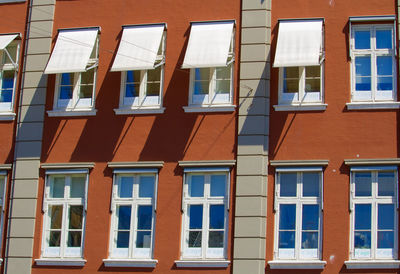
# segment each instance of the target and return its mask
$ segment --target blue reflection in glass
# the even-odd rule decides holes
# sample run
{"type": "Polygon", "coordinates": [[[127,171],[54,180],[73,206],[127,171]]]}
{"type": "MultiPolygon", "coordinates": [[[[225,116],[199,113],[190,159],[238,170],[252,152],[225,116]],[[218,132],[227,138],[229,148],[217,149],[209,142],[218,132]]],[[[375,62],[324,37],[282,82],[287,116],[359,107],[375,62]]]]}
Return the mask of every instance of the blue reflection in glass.
{"type": "Polygon", "coordinates": [[[140,79],[134,79],[134,71],[127,71],[126,74],[125,97],[133,97],[138,96],[138,91],[136,90],[136,86],[132,83],[135,82],[136,82],[140,79]]]}
{"type": "Polygon", "coordinates": [[[371,248],[371,232],[369,231],[356,231],[354,235],[354,247],[356,248],[360,248],[367,249],[371,248]]]}
{"type": "Polygon", "coordinates": [[[11,102],[12,100],[12,90],[3,90],[1,91],[0,102],[11,102]]]}
{"type": "Polygon", "coordinates": [[[319,182],[320,174],[315,172],[306,172],[304,173],[303,174],[303,196],[306,197],[318,197],[319,195],[319,182]]]}
{"type": "Polygon", "coordinates": [[[119,197],[124,198],[128,198],[132,197],[133,187],[133,177],[120,177],[119,193],[119,197]]]}
{"type": "Polygon", "coordinates": [[[280,231],[279,234],[279,248],[294,248],[295,246],[295,232],[293,231],[280,231]]]}
{"type": "Polygon", "coordinates": [[[189,208],[189,215],[190,221],[189,228],[192,229],[200,229],[202,228],[203,210],[203,206],[201,205],[190,205],[189,208]]]}
{"type": "Polygon", "coordinates": [[[282,229],[295,229],[296,215],[296,205],[294,204],[282,204],[280,205],[280,209],[279,228],[282,229]]]}
{"type": "Polygon", "coordinates": [[[70,86],[61,86],[60,89],[59,99],[71,99],[72,97],[72,87],[70,86]]]}
{"type": "Polygon", "coordinates": [[[139,197],[145,197],[152,198],[154,194],[154,183],[155,177],[153,176],[141,176],[139,182],[139,197]]]}
{"type": "Polygon", "coordinates": [[[204,176],[202,175],[192,175],[191,178],[189,186],[189,195],[192,197],[203,197],[204,195],[204,176]]]}
{"type": "Polygon", "coordinates": [[[394,204],[378,204],[378,229],[394,229],[394,204]]]}
{"type": "Polygon", "coordinates": [[[211,205],[210,208],[210,229],[223,229],[224,227],[224,205],[211,205]]]}
{"type": "Polygon", "coordinates": [[[2,89],[13,89],[14,83],[14,75],[12,74],[7,75],[6,73],[3,74],[2,85],[2,89]]]}
{"type": "Polygon", "coordinates": [[[378,248],[394,248],[394,232],[392,231],[378,231],[378,248]]]}
{"type": "Polygon", "coordinates": [[[376,45],[377,49],[391,49],[392,47],[392,34],[391,30],[376,30],[376,45]]]}
{"type": "Polygon", "coordinates": [[[138,209],[138,229],[151,229],[152,217],[152,206],[139,206],[138,209]]]}
{"type": "Polygon", "coordinates": [[[225,196],[225,189],[226,175],[212,175],[211,178],[210,194],[212,197],[221,196],[225,196]]]}
{"type": "Polygon", "coordinates": [[[355,207],[355,229],[370,229],[371,227],[371,204],[356,204],[355,207]]]}
{"type": "Polygon", "coordinates": [[[119,231],[117,234],[117,248],[128,248],[129,246],[129,236],[130,232],[128,231],[119,231]]]}
{"type": "Polygon", "coordinates": [[[71,85],[75,84],[72,82],[74,81],[73,78],[74,74],[70,73],[62,73],[61,76],[61,85],[71,85]]]}
{"type": "Polygon", "coordinates": [[[355,48],[358,49],[370,49],[370,31],[366,30],[368,31],[355,31],[354,35],[355,43],[355,48]]]}
{"type": "Polygon", "coordinates": [[[371,74],[371,58],[369,57],[356,57],[355,60],[356,72],[356,76],[370,76],[371,74]]]}
{"type": "Polygon", "coordinates": [[[371,196],[372,187],[371,174],[370,172],[364,172],[366,173],[360,172],[356,172],[354,176],[355,176],[355,196],[371,196]]]}
{"type": "Polygon", "coordinates": [[[302,220],[302,229],[305,230],[318,230],[319,220],[319,206],[317,205],[303,205],[302,220]]]}
{"type": "MultiPolygon", "coordinates": [[[[200,94],[204,93],[201,91],[203,90],[202,87],[202,83],[197,81],[195,81],[194,84],[194,94],[200,94]]],[[[200,68],[195,68],[195,80],[200,80],[201,78],[201,72],[200,68]]]]}
{"type": "Polygon", "coordinates": [[[377,90],[392,90],[393,84],[393,79],[390,75],[389,77],[377,77],[377,90]]]}
{"type": "Polygon", "coordinates": [[[130,229],[131,211],[131,206],[119,206],[118,211],[118,229],[130,229]]]}
{"type": "Polygon", "coordinates": [[[296,197],[297,193],[297,173],[280,173],[280,196],[283,197],[296,197]]]}
{"type": "Polygon", "coordinates": [[[377,59],[377,72],[379,76],[382,75],[392,75],[392,57],[390,56],[378,56],[377,59]]]}
{"type": "Polygon", "coordinates": [[[395,189],[394,191],[395,183],[395,177],[393,172],[379,172],[378,175],[378,196],[394,196],[394,195],[395,189]]]}

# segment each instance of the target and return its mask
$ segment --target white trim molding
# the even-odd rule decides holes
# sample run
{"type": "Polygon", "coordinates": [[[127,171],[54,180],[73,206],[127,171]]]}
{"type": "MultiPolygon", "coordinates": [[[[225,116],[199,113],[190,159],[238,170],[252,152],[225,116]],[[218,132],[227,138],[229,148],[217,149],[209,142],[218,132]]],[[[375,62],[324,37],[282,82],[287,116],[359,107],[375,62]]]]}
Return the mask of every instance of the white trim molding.
{"type": "Polygon", "coordinates": [[[34,260],[37,265],[46,266],[84,266],[87,261],[84,259],[63,259],[55,258],[57,259],[43,258],[39,258],[41,259],[36,259],[34,260]]]}
{"type": "Polygon", "coordinates": [[[148,107],[146,108],[122,108],[114,109],[115,114],[118,115],[123,115],[142,114],[160,114],[164,113],[165,109],[165,107],[161,107],[153,108],[148,107]]]}
{"type": "Polygon", "coordinates": [[[107,259],[103,259],[104,266],[107,267],[131,267],[150,268],[155,268],[157,263],[158,263],[158,260],[152,259],[107,259]]]}
{"type": "Polygon", "coordinates": [[[164,164],[164,161],[139,161],[137,162],[108,162],[107,165],[108,167],[113,169],[116,168],[162,168],[164,164]]]}
{"type": "Polygon", "coordinates": [[[0,164],[0,170],[10,170],[12,168],[12,164],[0,164]]]}
{"type": "Polygon", "coordinates": [[[384,159],[346,159],[345,158],[344,163],[349,166],[364,165],[400,165],[400,158],[388,158],[384,159]]]}
{"type": "Polygon", "coordinates": [[[231,261],[227,260],[176,260],[175,263],[177,268],[227,268],[231,261]]]}
{"type": "Polygon", "coordinates": [[[51,117],[56,117],[73,116],[95,116],[97,112],[97,110],[96,109],[84,110],[78,110],[74,109],[74,110],[67,111],[61,110],[57,110],[47,111],[48,116],[51,117]]]}
{"type": "Polygon", "coordinates": [[[204,160],[206,161],[201,160],[199,161],[179,161],[179,166],[184,167],[198,167],[217,166],[233,166],[236,164],[236,160],[204,160]]]}
{"type": "Polygon", "coordinates": [[[347,269],[398,269],[400,265],[400,260],[363,260],[365,261],[359,260],[350,260],[344,262],[346,266],[347,269]]]}
{"type": "Polygon", "coordinates": [[[3,112],[5,113],[0,113],[0,121],[11,121],[15,120],[16,114],[12,112],[3,112]]]}
{"type": "Polygon", "coordinates": [[[329,162],[329,160],[271,160],[270,163],[271,166],[327,166],[329,162]]]}
{"type": "Polygon", "coordinates": [[[221,106],[215,105],[211,105],[209,106],[200,107],[188,106],[184,106],[183,108],[186,113],[190,113],[207,112],[231,112],[235,111],[236,107],[236,105],[225,105],[221,106]]]}
{"type": "Polygon", "coordinates": [[[73,162],[71,163],[45,163],[41,164],[41,168],[46,169],[64,169],[83,168],[87,168],[89,169],[94,167],[95,165],[95,163],[91,162],[73,162]]]}
{"type": "Polygon", "coordinates": [[[283,105],[275,105],[273,106],[275,111],[325,111],[328,105],[326,104],[318,103],[320,104],[303,104],[283,105]]]}
{"type": "Polygon", "coordinates": [[[399,109],[400,107],[400,102],[353,102],[351,103],[346,103],[347,109],[350,110],[361,110],[380,109],[399,109]]]}
{"type": "Polygon", "coordinates": [[[298,260],[274,260],[272,261],[268,261],[268,265],[269,264],[271,269],[324,269],[325,265],[326,265],[326,261],[314,260],[306,260],[302,261],[298,260]]]}

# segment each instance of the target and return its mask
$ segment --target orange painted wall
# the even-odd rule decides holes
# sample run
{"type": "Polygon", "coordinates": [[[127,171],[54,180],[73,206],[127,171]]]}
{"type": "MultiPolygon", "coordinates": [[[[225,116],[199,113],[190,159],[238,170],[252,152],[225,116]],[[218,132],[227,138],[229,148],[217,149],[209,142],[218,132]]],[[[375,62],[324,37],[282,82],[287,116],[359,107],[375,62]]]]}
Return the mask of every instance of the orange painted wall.
{"type": "MultiPolygon", "coordinates": [[[[107,258],[109,237],[110,217],[109,207],[112,183],[112,170],[106,167],[109,161],[165,161],[164,165],[159,174],[157,215],[156,216],[154,258],[159,261],[152,273],[204,273],[206,270],[193,270],[175,269],[174,260],[179,259],[180,245],[182,176],[184,171],[178,165],[179,160],[235,160],[236,138],[236,113],[202,113],[196,114],[184,113],[183,108],[188,103],[189,71],[180,69],[183,59],[189,35],[191,21],[200,21],[234,19],[239,26],[240,1],[221,0],[217,3],[213,1],[164,0],[160,1],[146,0],[131,1],[121,0],[86,0],[84,1],[57,1],[56,6],[53,36],[55,37],[59,28],[67,28],[97,26],[101,26],[99,63],[96,92],[96,103],[97,115],[93,117],[50,117],[46,115],[44,129],[44,138],[41,161],[46,163],[77,162],[95,162],[95,168],[90,172],[88,199],[88,209],[86,223],[86,237],[84,243],[84,258],[88,260],[84,268],[62,267],[40,267],[33,265],[32,273],[78,273],[91,273],[107,271],[114,273],[135,271],[135,269],[103,268],[102,259],[107,258]],[[156,23],[167,23],[166,58],[163,105],[166,109],[164,114],[116,116],[113,109],[118,107],[120,91],[120,72],[109,72],[122,32],[122,25],[156,23]]],[[[34,250],[34,258],[40,258],[42,231],[41,201],[43,196],[44,170],[40,180],[34,250]]],[[[53,101],[55,77],[50,75],[48,82],[46,111],[53,109],[53,101]]],[[[208,270],[214,273],[230,273],[230,268],[220,270],[216,269],[208,270]]],[[[238,67],[236,63],[235,68],[235,91],[237,85],[238,67]]],[[[238,49],[239,40],[237,35],[235,43],[238,49]]],[[[231,256],[231,242],[227,253],[231,256]]],[[[229,238],[232,232],[230,227],[229,238]]]]}
{"type": "MultiPolygon", "coordinates": [[[[354,273],[346,269],[343,261],[348,260],[350,219],[349,208],[349,169],[344,163],[344,159],[369,158],[394,158],[399,157],[398,148],[398,111],[394,110],[368,111],[348,111],[345,104],[350,102],[350,62],[348,54],[348,16],[387,15],[396,15],[396,1],[390,0],[298,0],[284,1],[272,0],[272,53],[271,67],[273,62],[278,32],[278,19],[291,18],[302,18],[321,17],[325,18],[325,103],[329,104],[325,111],[301,112],[275,112],[271,106],[278,103],[278,69],[271,68],[271,103],[269,160],[302,160],[325,159],[330,161],[324,172],[323,248],[323,260],[327,261],[327,265],[321,273],[354,273]]],[[[273,206],[274,188],[274,168],[269,168],[268,188],[267,245],[267,260],[273,260],[274,218],[273,206]]],[[[320,271],[273,271],[267,265],[267,273],[320,273],[320,271]]],[[[395,271],[371,271],[365,270],[361,273],[398,273],[395,271]]]]}

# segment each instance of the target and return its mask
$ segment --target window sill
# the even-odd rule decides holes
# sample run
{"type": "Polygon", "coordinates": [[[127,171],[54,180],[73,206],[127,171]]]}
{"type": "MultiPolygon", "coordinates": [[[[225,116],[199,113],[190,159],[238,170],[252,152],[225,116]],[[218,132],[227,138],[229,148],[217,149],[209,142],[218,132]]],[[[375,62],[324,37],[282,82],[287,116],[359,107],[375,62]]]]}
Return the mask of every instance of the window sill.
{"type": "Polygon", "coordinates": [[[106,267],[131,267],[150,268],[155,268],[157,263],[158,263],[158,260],[150,259],[103,259],[103,262],[106,267]]]}
{"type": "Polygon", "coordinates": [[[122,108],[114,109],[115,114],[117,115],[121,115],[140,114],[160,114],[164,113],[165,108],[163,107],[143,107],[141,108],[122,108]]]}
{"type": "Polygon", "coordinates": [[[234,105],[210,105],[208,106],[184,106],[183,108],[186,113],[209,112],[231,112],[235,111],[236,106],[234,105]]]}
{"type": "Polygon", "coordinates": [[[231,261],[227,260],[176,260],[175,263],[177,268],[227,268],[231,261]]]}
{"type": "Polygon", "coordinates": [[[285,104],[275,105],[273,106],[276,112],[277,111],[321,111],[326,110],[327,106],[327,104],[318,103],[316,104],[302,104],[284,105],[285,104]]]}
{"type": "Polygon", "coordinates": [[[378,109],[399,109],[400,107],[400,102],[352,102],[350,103],[346,103],[347,109],[350,110],[359,110],[378,109]]]}
{"type": "Polygon", "coordinates": [[[96,109],[75,109],[67,110],[63,109],[61,110],[57,110],[47,111],[48,116],[51,117],[74,116],[95,116],[97,111],[96,109]]]}
{"type": "Polygon", "coordinates": [[[350,260],[344,262],[346,266],[347,269],[398,269],[400,265],[400,261],[398,260],[350,260]]]}
{"type": "Polygon", "coordinates": [[[16,114],[11,112],[0,112],[0,121],[11,121],[15,120],[16,114]]]}
{"type": "Polygon", "coordinates": [[[84,266],[87,261],[84,259],[79,258],[75,259],[70,259],[52,258],[42,258],[38,259],[35,259],[35,262],[37,265],[44,266],[84,266]]]}
{"type": "Polygon", "coordinates": [[[316,260],[302,260],[304,261],[296,260],[274,260],[272,261],[268,261],[268,265],[269,264],[271,269],[324,269],[325,265],[326,265],[326,261],[316,260]]]}

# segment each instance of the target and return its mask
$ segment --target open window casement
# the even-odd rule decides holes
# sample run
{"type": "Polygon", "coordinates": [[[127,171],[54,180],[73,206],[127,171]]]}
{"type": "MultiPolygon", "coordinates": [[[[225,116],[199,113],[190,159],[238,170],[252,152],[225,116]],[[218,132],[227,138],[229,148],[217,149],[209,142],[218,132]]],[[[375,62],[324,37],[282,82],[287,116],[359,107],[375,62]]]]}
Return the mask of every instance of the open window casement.
{"type": "Polygon", "coordinates": [[[18,69],[18,47],[14,47],[11,49],[8,47],[12,45],[14,41],[19,39],[20,38],[20,34],[3,34],[5,35],[0,35],[0,55],[2,60],[1,64],[3,67],[10,67],[10,66],[14,69],[18,69]]]}

